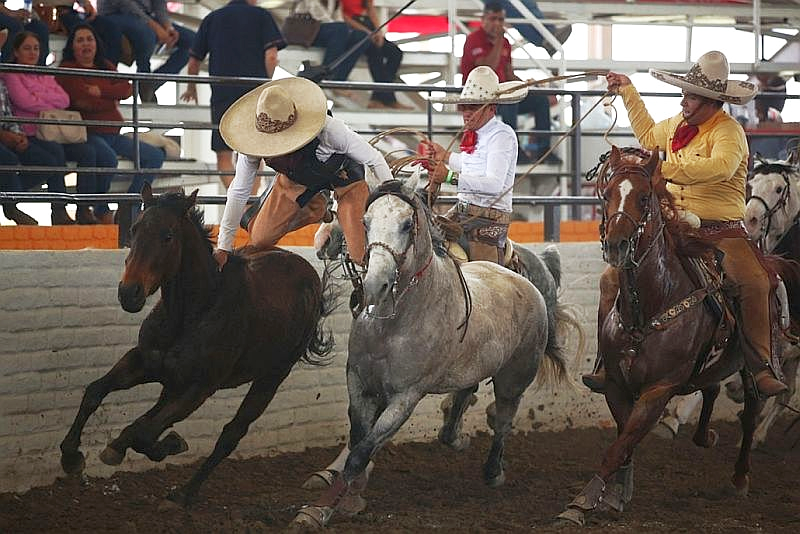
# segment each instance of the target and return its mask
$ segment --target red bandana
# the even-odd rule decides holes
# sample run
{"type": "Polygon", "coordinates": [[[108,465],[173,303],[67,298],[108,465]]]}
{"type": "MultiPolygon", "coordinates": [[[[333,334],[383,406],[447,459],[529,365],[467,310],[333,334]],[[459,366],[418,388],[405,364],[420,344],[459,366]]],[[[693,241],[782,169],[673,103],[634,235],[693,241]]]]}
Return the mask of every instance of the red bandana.
{"type": "Polygon", "coordinates": [[[464,131],[461,141],[460,145],[460,149],[462,153],[472,154],[475,150],[477,142],[477,131],[469,129],[464,131]]]}
{"type": "Polygon", "coordinates": [[[694,125],[682,124],[676,131],[672,140],[671,148],[672,152],[676,152],[687,145],[696,136],[699,131],[698,126],[694,125]]]}

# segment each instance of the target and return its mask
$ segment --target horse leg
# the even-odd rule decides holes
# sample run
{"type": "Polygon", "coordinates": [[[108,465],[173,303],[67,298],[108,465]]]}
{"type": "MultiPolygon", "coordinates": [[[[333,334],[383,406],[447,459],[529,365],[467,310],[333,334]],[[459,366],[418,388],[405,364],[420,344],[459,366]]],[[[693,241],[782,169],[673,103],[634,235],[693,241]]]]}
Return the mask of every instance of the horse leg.
{"type": "Polygon", "coordinates": [[[657,422],[667,403],[674,393],[673,388],[668,386],[656,386],[643,392],[633,404],[627,394],[615,384],[609,382],[605,392],[607,402],[618,425],[618,436],[604,454],[600,470],[580,493],[567,506],[567,510],[557,517],[583,526],[585,513],[595,510],[602,505],[621,512],[632,497],[633,485],[632,456],[635,447],[657,422]]]}
{"type": "Polygon", "coordinates": [[[738,495],[743,496],[748,494],[750,481],[749,477],[751,452],[757,417],[763,406],[751,377],[745,371],[741,371],[742,381],[745,388],[744,408],[740,414],[740,421],[742,428],[742,436],[739,454],[735,466],[732,482],[738,495]]]}
{"type": "Polygon", "coordinates": [[[246,434],[250,426],[264,411],[273,398],[278,387],[285,377],[280,376],[253,382],[233,419],[225,425],[212,453],[207,457],[201,466],[184,486],[172,491],[167,498],[185,507],[193,501],[196,496],[200,486],[207,478],[212,470],[235,449],[239,442],[246,434]]]}
{"type": "Polygon", "coordinates": [[[767,400],[767,405],[762,412],[762,418],[756,429],[754,436],[754,448],[766,442],[768,432],[772,425],[783,410],[784,406],[788,405],[794,395],[796,388],[796,383],[799,360],[797,357],[790,359],[785,359],[782,366],[782,370],[785,378],[784,382],[789,389],[776,397],[767,400]]]}
{"type": "Polygon", "coordinates": [[[506,437],[511,430],[514,416],[517,411],[521,397],[521,391],[514,390],[507,392],[502,380],[495,376],[494,381],[495,397],[494,416],[487,419],[494,433],[491,448],[483,468],[484,482],[491,487],[497,487],[505,483],[505,477],[503,465],[504,442],[506,437]]]}
{"type": "Polygon", "coordinates": [[[351,399],[349,412],[351,423],[350,445],[351,451],[346,461],[344,469],[336,479],[333,484],[314,504],[301,509],[293,521],[296,524],[318,528],[326,526],[333,514],[347,498],[360,493],[366,484],[365,469],[373,455],[390,439],[408,419],[423,395],[416,392],[407,391],[393,397],[378,415],[370,429],[366,424],[373,409],[377,407],[376,401],[363,393],[360,389],[354,392],[351,388],[351,373],[348,371],[348,387],[351,399]],[[366,409],[354,408],[354,394],[367,404],[366,409]],[[362,433],[364,438],[355,441],[362,433]]]}
{"type": "Polygon", "coordinates": [[[81,472],[85,465],[84,455],[79,451],[80,437],[88,419],[98,408],[103,400],[110,392],[127,389],[146,382],[153,381],[146,372],[142,360],[140,348],[136,347],[127,352],[105,375],[89,384],[85,390],[78,412],[67,434],[61,443],[61,465],[66,474],[73,474],[81,472]]]}
{"type": "Polygon", "coordinates": [[[718,382],[701,390],[703,401],[697,428],[693,437],[693,442],[698,446],[706,448],[711,448],[715,446],[718,440],[718,435],[713,429],[709,429],[709,424],[714,405],[721,388],[718,382]]]}
{"type": "Polygon", "coordinates": [[[469,436],[461,434],[463,416],[466,410],[470,405],[475,403],[477,399],[474,394],[479,389],[477,384],[472,387],[467,388],[451,394],[446,397],[442,403],[441,407],[444,417],[444,423],[438,434],[438,438],[441,443],[449,446],[458,451],[465,450],[469,445],[470,440],[469,436]]]}
{"type": "MultiPolygon", "coordinates": [[[[110,465],[118,465],[123,459],[128,448],[132,448],[136,451],[146,455],[152,460],[159,461],[165,456],[163,448],[158,446],[157,441],[159,437],[164,431],[175,423],[184,419],[199,407],[217,388],[204,385],[193,385],[179,393],[165,394],[163,399],[146,414],[142,416],[122,430],[119,436],[111,442],[101,454],[101,459],[110,465]]],[[[172,443],[170,439],[167,444],[172,443]]]]}

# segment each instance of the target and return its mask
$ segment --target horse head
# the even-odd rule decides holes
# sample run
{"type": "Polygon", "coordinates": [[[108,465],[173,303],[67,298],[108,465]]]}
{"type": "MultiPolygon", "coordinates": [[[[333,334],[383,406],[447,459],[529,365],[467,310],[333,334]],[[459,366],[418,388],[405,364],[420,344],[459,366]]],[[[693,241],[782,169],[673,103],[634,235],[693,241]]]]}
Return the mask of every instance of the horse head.
{"type": "Polygon", "coordinates": [[[748,179],[749,198],[746,207],[744,221],[749,237],[755,241],[760,242],[765,252],[771,252],[794,222],[800,212],[800,167],[793,159],[773,161],[757,158],[758,163],[749,174],[748,179]]]}
{"type": "Polygon", "coordinates": [[[141,194],[145,209],[131,229],[130,251],[125,261],[125,269],[118,288],[118,300],[125,311],[134,313],[141,310],[147,298],[166,282],[178,274],[182,261],[184,240],[188,231],[198,232],[196,227],[198,223],[202,226],[201,216],[192,209],[195,205],[198,189],[187,197],[183,192],[166,194],[157,199],[153,196],[150,184],[145,184],[141,194]]]}
{"type": "Polygon", "coordinates": [[[619,149],[614,145],[598,176],[597,191],[602,207],[602,216],[601,237],[604,259],[614,267],[636,266],[645,254],[637,250],[642,239],[655,215],[660,217],[658,200],[655,186],[661,179],[661,174],[656,172],[660,163],[657,149],[650,154],[638,149],[619,149]]]}
{"type": "Polygon", "coordinates": [[[365,302],[368,308],[374,310],[389,304],[393,316],[395,305],[409,288],[416,284],[417,278],[432,259],[432,248],[427,211],[417,195],[416,189],[421,183],[419,169],[404,179],[398,179],[383,183],[369,197],[364,218],[367,235],[367,269],[364,279],[365,302]]]}

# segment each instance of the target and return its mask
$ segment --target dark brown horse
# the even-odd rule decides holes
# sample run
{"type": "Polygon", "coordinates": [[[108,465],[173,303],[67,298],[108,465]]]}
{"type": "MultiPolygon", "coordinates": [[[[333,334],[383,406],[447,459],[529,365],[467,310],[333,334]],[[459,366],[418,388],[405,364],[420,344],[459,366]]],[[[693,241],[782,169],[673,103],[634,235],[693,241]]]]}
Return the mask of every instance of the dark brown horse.
{"type": "MultiPolygon", "coordinates": [[[[659,168],[658,154],[614,147],[598,176],[598,194],[602,202],[603,224],[601,231],[604,259],[618,271],[620,288],[616,303],[598,326],[598,352],[603,356],[607,374],[605,397],[618,429],[618,437],[605,452],[599,472],[559,517],[582,525],[585,513],[610,508],[620,512],[633,496],[633,452],[636,446],[657,422],[667,403],[673,396],[702,390],[703,406],[693,441],[699,446],[710,447],[716,443],[716,433],[708,427],[714,402],[720,390],[719,382],[739,370],[747,386],[741,420],[743,436],[732,482],[741,495],[749,489],[750,453],[756,418],[761,404],[752,382],[745,373],[739,333],[732,315],[722,319],[721,312],[729,308],[721,294],[721,285],[713,280],[697,284],[700,277],[692,275],[687,258],[702,256],[712,250],[712,242],[691,236],[689,225],[681,221],[659,168]]],[[[798,273],[796,264],[775,259],[774,264],[794,295],[798,273]]]]}
{"type": "Polygon", "coordinates": [[[156,200],[147,184],[142,194],[145,210],[132,229],[131,246],[118,292],[119,303],[128,312],[140,312],[147,297],[161,288],[161,298],[141,325],[137,346],[128,351],[106,375],[87,386],[78,414],[61,446],[63,470],[68,473],[82,472],[85,457],[79,450],[81,432],[87,420],[108,393],[129,388],[139,384],[157,382],[164,386],[156,405],[123,430],[99,456],[105,464],[119,465],[129,447],[157,462],[188,449],[184,440],[174,431],[161,438],[166,429],[190,415],[216,390],[252,383],[234,418],[224,427],[214,449],[190,481],[170,494],[168,498],[186,506],[214,467],[233,451],[250,426],[263,412],[298,359],[319,364],[332,347],[332,339],[321,330],[322,321],[330,310],[330,300],[314,268],[300,256],[277,248],[240,255],[233,254],[220,273],[213,257],[209,234],[203,227],[202,214],[194,207],[197,191],[187,197],[182,193],[164,194],[156,200]]]}

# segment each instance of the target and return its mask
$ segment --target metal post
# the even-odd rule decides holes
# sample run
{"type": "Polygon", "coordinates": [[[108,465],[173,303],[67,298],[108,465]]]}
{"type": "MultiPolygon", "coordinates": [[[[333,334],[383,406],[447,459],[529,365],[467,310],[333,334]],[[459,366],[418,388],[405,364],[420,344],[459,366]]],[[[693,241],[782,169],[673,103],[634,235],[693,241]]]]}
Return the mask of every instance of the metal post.
{"type": "MultiPolygon", "coordinates": [[[[580,95],[577,93],[571,93],[572,124],[577,124],[571,135],[572,137],[572,149],[570,155],[570,162],[572,174],[571,187],[570,194],[574,196],[581,196],[581,184],[582,180],[580,163],[582,150],[581,141],[581,127],[579,122],[581,117],[580,95]]],[[[581,205],[571,205],[571,220],[581,220],[581,205]]]]}
{"type": "Polygon", "coordinates": [[[547,204],[544,207],[544,242],[556,242],[560,241],[560,217],[561,205],[547,204]]]}

